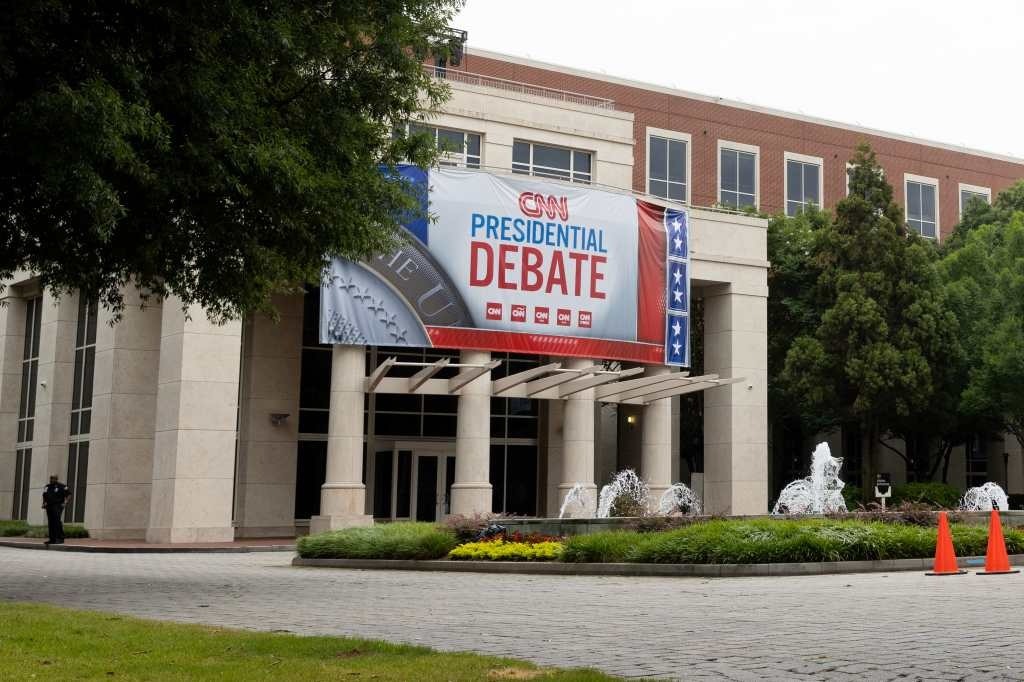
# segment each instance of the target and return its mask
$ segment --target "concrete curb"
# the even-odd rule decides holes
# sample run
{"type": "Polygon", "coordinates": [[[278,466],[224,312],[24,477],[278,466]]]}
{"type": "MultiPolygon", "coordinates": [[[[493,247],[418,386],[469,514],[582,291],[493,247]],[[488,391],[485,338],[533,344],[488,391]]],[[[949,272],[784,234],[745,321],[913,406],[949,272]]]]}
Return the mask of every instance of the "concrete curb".
{"type": "Polygon", "coordinates": [[[91,553],[120,554],[192,553],[243,553],[266,552],[295,552],[295,545],[242,546],[238,547],[156,547],[134,546],[123,547],[94,545],[66,545],[50,546],[39,543],[34,543],[5,540],[0,540],[0,547],[11,547],[21,549],[49,551],[91,553]]]}
{"type": "MultiPolygon", "coordinates": [[[[422,561],[408,560],[311,559],[296,557],[292,562],[292,566],[307,567],[492,573],[555,575],[691,577],[758,577],[906,571],[926,571],[932,568],[933,559],[914,559],[796,563],[742,564],[684,564],[517,562],[430,560],[422,561]]],[[[957,560],[961,568],[981,568],[984,564],[984,557],[965,557],[957,560]]],[[[1024,555],[1010,555],[1011,565],[1024,565],[1024,555]]]]}

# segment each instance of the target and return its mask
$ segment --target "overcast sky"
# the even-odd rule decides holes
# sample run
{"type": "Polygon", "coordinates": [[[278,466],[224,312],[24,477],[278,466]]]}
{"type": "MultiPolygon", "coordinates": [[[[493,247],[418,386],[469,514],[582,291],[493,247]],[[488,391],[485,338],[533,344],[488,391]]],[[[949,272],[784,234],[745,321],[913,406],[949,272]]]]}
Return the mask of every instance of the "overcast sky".
{"type": "Polygon", "coordinates": [[[981,0],[953,2],[946,0],[617,0],[516,0],[512,2],[469,0],[454,25],[469,32],[469,46],[481,48],[898,133],[1024,158],[1024,3],[1020,0],[981,0]]]}

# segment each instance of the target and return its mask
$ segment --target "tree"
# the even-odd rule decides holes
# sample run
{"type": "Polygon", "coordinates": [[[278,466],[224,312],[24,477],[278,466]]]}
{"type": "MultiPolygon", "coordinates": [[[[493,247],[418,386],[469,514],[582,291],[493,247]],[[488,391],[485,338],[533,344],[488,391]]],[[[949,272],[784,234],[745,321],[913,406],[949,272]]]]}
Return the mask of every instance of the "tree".
{"type": "Polygon", "coordinates": [[[59,292],[76,288],[92,292],[114,310],[123,305],[120,287],[132,283],[157,296],[176,294],[187,304],[202,304],[216,320],[268,307],[271,293],[317,279],[325,252],[360,258],[393,244],[396,216],[420,208],[406,183],[379,170],[405,159],[424,166],[434,161],[438,150],[422,136],[406,134],[404,123],[441,104],[448,90],[421,67],[429,55],[447,55],[451,47],[448,26],[462,0],[325,0],[321,2],[216,0],[200,3],[115,0],[44,0],[6,4],[0,35],[0,282],[19,269],[39,272],[43,284],[59,292]]]}
{"type": "Polygon", "coordinates": [[[1024,209],[1011,213],[1009,207],[1016,197],[1022,197],[1024,184],[1017,183],[1006,200],[1001,194],[989,216],[994,222],[972,226],[964,232],[960,245],[947,253],[941,264],[941,273],[969,355],[969,378],[963,391],[960,408],[964,414],[976,419],[994,422],[1004,431],[1011,433],[1024,448],[1024,209]]]}
{"type": "Polygon", "coordinates": [[[818,414],[804,412],[802,402],[787,391],[782,376],[787,355],[793,340],[815,326],[823,311],[814,293],[814,286],[819,274],[812,252],[816,235],[830,225],[831,217],[828,212],[811,207],[791,217],[781,214],[771,217],[768,224],[767,248],[770,265],[768,276],[769,295],[768,300],[768,400],[773,458],[777,465],[785,461],[786,466],[776,466],[773,477],[776,488],[780,488],[789,480],[791,471],[802,469],[806,454],[803,447],[804,437],[833,426],[828,420],[821,420],[818,414]]]}
{"type": "Polygon", "coordinates": [[[867,434],[868,456],[864,463],[864,480],[869,480],[875,472],[876,453],[884,437],[912,415],[928,412],[952,357],[959,353],[955,319],[946,307],[935,267],[936,248],[905,228],[901,209],[892,201],[892,189],[885,180],[869,147],[862,145],[856,150],[850,175],[850,195],[837,204],[835,221],[815,233],[811,249],[818,274],[812,292],[821,315],[791,342],[780,378],[787,393],[805,412],[836,424],[856,420],[867,434]]]}
{"type": "Polygon", "coordinates": [[[944,243],[944,250],[948,252],[960,248],[965,242],[968,235],[978,227],[997,224],[1003,225],[1008,224],[1015,212],[1024,211],[1024,181],[1019,181],[1001,193],[1000,192],[990,206],[981,199],[974,198],[970,200],[964,208],[963,214],[952,235],[944,243]]]}

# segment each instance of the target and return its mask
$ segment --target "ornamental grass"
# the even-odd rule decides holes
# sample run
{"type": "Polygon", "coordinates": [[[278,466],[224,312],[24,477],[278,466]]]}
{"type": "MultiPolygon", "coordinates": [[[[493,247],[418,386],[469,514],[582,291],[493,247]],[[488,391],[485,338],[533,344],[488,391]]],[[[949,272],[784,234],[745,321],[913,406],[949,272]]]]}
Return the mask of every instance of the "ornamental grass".
{"type": "MultiPolygon", "coordinates": [[[[875,522],[805,519],[795,520],[712,521],[694,524],[675,530],[655,533],[609,532],[575,536],[566,541],[561,560],[569,562],[620,562],[719,564],[778,563],[924,558],[935,555],[936,528],[875,522]]],[[[987,528],[954,524],[951,529],[958,556],[983,555],[987,545],[987,528]]],[[[1004,529],[1009,554],[1024,552],[1024,532],[1014,529],[1004,529]]]]}
{"type": "Polygon", "coordinates": [[[300,538],[297,542],[297,550],[300,557],[307,558],[373,559],[393,559],[426,560],[443,558],[458,544],[454,532],[432,523],[406,522],[396,522],[358,528],[343,529],[300,538]]]}

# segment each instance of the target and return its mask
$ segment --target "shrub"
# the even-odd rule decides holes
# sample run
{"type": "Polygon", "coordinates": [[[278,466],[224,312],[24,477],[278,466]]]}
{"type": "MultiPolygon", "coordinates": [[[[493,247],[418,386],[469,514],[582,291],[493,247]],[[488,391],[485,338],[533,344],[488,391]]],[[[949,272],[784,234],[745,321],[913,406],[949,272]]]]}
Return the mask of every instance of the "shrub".
{"type": "MultiPolygon", "coordinates": [[[[10,535],[20,535],[30,538],[47,538],[49,534],[47,525],[34,525],[32,526],[24,525],[20,533],[10,533],[10,535]]],[[[64,526],[64,535],[66,539],[88,538],[89,534],[87,530],[84,526],[76,524],[68,524],[64,526]]]]}
{"type": "Polygon", "coordinates": [[[507,518],[500,514],[488,512],[481,513],[448,515],[439,525],[455,534],[459,542],[467,542],[475,539],[479,533],[502,518],[507,518]]]}
{"type": "Polygon", "coordinates": [[[28,532],[29,528],[28,524],[23,521],[8,521],[0,521],[0,537],[10,537],[23,536],[28,532]]]}
{"type": "Polygon", "coordinates": [[[939,482],[914,482],[893,487],[892,498],[888,501],[893,505],[898,505],[903,502],[922,503],[942,509],[957,509],[963,492],[954,486],[939,482]]]}
{"type": "Polygon", "coordinates": [[[723,517],[712,516],[708,515],[696,516],[682,515],[678,516],[651,516],[638,518],[625,525],[625,529],[642,533],[665,531],[674,529],[723,517]]]}
{"type": "Polygon", "coordinates": [[[846,484],[842,490],[841,493],[848,510],[853,510],[862,504],[863,498],[863,491],[861,487],[853,485],[846,484]]]}
{"type": "MultiPolygon", "coordinates": [[[[875,521],[883,523],[889,523],[924,526],[936,526],[938,517],[935,508],[925,503],[902,502],[894,506],[888,506],[883,510],[878,503],[870,503],[866,506],[861,505],[854,511],[844,514],[835,514],[829,515],[829,519],[869,522],[875,521]]],[[[948,515],[950,522],[959,521],[959,516],[954,513],[948,515]]]]}
{"type": "Polygon", "coordinates": [[[401,522],[382,524],[369,527],[344,529],[301,538],[297,542],[298,554],[304,558],[393,559],[409,559],[422,560],[443,558],[458,544],[454,532],[431,523],[401,522]]]}
{"type": "Polygon", "coordinates": [[[646,538],[653,537],[654,533],[641,533],[633,531],[607,531],[573,536],[565,539],[562,560],[566,562],[585,562],[618,563],[630,561],[632,555],[644,542],[646,538]]]}
{"type": "Polygon", "coordinates": [[[561,556],[563,545],[559,542],[545,541],[533,543],[508,541],[499,539],[467,543],[454,548],[450,553],[449,558],[457,560],[518,561],[551,561],[556,560],[561,556]]]}

